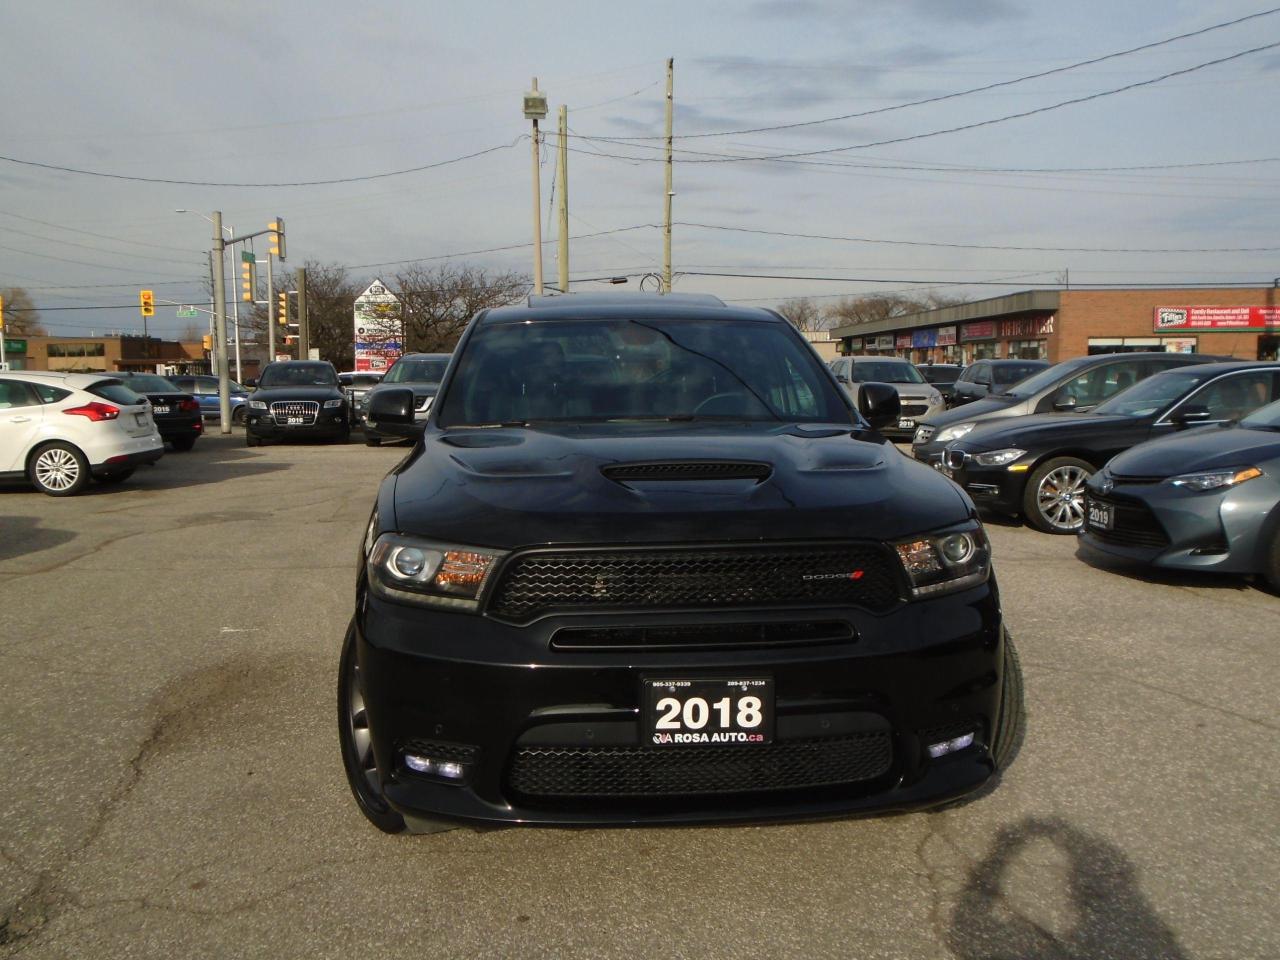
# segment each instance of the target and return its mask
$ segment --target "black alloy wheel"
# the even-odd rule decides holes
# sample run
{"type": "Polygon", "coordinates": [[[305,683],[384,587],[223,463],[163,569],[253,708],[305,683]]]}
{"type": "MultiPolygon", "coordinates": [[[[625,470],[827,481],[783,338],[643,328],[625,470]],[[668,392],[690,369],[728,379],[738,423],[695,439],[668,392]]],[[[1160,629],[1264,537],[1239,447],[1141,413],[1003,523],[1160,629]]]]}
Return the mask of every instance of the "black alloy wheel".
{"type": "Polygon", "coordinates": [[[354,620],[349,625],[344,639],[339,669],[338,694],[338,712],[339,734],[343,764],[351,790],[362,813],[379,830],[392,835],[406,830],[405,820],[387,802],[381,789],[364,699],[356,650],[354,620]]]}
{"type": "Polygon", "coordinates": [[[1055,457],[1040,465],[1028,478],[1023,497],[1023,513],[1029,523],[1041,531],[1054,534],[1072,534],[1078,532],[1084,522],[1084,496],[1086,483],[1096,470],[1091,463],[1074,457],[1055,457]]]}

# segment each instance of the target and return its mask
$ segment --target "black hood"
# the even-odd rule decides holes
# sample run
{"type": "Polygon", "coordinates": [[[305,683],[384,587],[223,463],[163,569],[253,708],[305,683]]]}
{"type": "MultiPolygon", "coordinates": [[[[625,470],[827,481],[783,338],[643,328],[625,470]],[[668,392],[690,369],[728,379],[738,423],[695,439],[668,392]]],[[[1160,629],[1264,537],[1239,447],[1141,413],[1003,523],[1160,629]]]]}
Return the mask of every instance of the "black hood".
{"type": "Polygon", "coordinates": [[[1107,466],[1112,475],[1124,477],[1168,477],[1197,471],[1231,467],[1257,465],[1258,461],[1280,458],[1280,432],[1256,429],[1204,427],[1187,431],[1138,446],[1113,458],[1107,466]]]}
{"type": "Polygon", "coordinates": [[[890,540],[960,523],[972,514],[972,506],[959,488],[935,471],[904,456],[889,444],[867,440],[845,426],[684,424],[576,425],[559,429],[433,429],[396,472],[394,482],[394,529],[442,541],[504,549],[544,544],[656,543],[852,538],[890,540]],[[636,479],[656,463],[708,462],[739,464],[725,477],[706,479],[636,479]],[[621,466],[623,475],[611,479],[601,470],[621,466]]]}
{"type": "Polygon", "coordinates": [[[943,411],[919,421],[940,428],[980,418],[987,414],[1004,412],[1024,398],[1014,398],[1004,394],[997,394],[943,411]]]}
{"type": "Polygon", "coordinates": [[[1111,434],[1128,434],[1136,425],[1150,422],[1119,415],[1098,415],[1090,413],[1046,413],[994,419],[982,421],[956,443],[961,447],[975,450],[996,449],[1007,446],[1025,445],[1032,449],[1047,445],[1059,445],[1081,439],[1095,441],[1111,434]]]}
{"type": "Polygon", "coordinates": [[[272,387],[260,388],[251,395],[252,399],[269,403],[283,401],[303,401],[312,400],[321,402],[332,399],[345,399],[345,395],[339,385],[329,385],[317,384],[315,385],[272,387]]]}

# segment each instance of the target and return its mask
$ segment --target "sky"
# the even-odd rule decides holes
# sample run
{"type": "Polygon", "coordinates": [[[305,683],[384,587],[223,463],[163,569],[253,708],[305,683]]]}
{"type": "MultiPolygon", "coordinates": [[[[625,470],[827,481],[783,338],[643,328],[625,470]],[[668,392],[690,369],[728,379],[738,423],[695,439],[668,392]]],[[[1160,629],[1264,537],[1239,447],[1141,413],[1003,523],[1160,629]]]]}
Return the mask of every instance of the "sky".
{"type": "MultiPolygon", "coordinates": [[[[211,227],[194,210],[248,234],[283,216],[291,267],[309,259],[346,264],[363,280],[396,272],[395,261],[455,262],[532,274],[532,147],[520,100],[535,75],[552,108],[568,106],[571,288],[605,290],[595,278],[629,275],[629,290],[662,265],[664,64],[675,61],[674,289],[765,306],[790,297],[921,291],[978,299],[1040,284],[1271,283],[1280,273],[1280,130],[1273,97],[1280,84],[1280,12],[1090,66],[1022,82],[1004,83],[1265,11],[1260,2],[1014,2],[1010,0],[683,0],[451,4],[149,0],[50,0],[0,9],[0,53],[7,88],[0,104],[0,286],[26,287],[51,334],[140,330],[137,290],[154,288],[159,304],[150,332],[171,336],[186,326],[171,304],[203,301],[211,227]],[[1107,92],[1271,44],[1278,46],[1116,94],[1107,92]],[[341,179],[351,182],[306,186],[203,186],[150,180],[275,184],[341,179]],[[31,162],[117,176],[112,178],[46,169],[31,162]]],[[[540,151],[543,238],[554,242],[555,136],[540,151]]],[[[556,282],[556,244],[544,246],[546,277],[556,282]]],[[[228,297],[238,290],[228,255],[228,297]]]]}

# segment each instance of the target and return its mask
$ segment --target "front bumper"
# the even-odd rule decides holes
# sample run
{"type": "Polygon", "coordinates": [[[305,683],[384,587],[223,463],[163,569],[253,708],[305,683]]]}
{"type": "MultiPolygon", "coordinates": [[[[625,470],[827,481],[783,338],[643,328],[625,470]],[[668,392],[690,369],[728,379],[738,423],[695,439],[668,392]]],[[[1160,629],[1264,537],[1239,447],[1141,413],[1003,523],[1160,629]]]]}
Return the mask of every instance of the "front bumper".
{"type": "MultiPolygon", "coordinates": [[[[984,467],[968,458],[962,467],[952,470],[949,474],[969,495],[977,507],[1008,514],[1020,513],[1028,475],[1028,471],[1012,472],[1006,466],[984,467]]],[[[935,467],[942,462],[937,460],[935,467]]]]}
{"type": "MultiPolygon", "coordinates": [[[[966,592],[903,605],[881,617],[853,609],[652,615],[550,616],[520,628],[483,616],[408,608],[363,595],[356,619],[357,649],[375,751],[386,797],[407,818],[561,825],[715,822],[824,817],[847,813],[908,809],[942,803],[978,788],[994,773],[992,731],[998,730],[1003,688],[1003,631],[994,580],[966,592]],[[772,762],[766,756],[724,761],[748,779],[715,794],[613,789],[595,758],[610,754],[617,763],[654,766],[654,748],[641,744],[641,678],[655,675],[678,677],[771,676],[776,692],[776,745],[784,752],[802,741],[821,753],[837,736],[873,735],[887,739],[889,760],[870,777],[797,789],[775,784],[764,790],[752,779],[772,762]],[[857,632],[853,643],[704,651],[565,651],[551,648],[551,636],[563,626],[689,624],[837,618],[847,621],[857,632]],[[515,768],[531,754],[584,760],[573,772],[573,795],[553,786],[529,792],[516,782],[515,768]],[[465,759],[468,775],[464,783],[445,783],[415,774],[404,767],[404,749],[465,759]],[[924,747],[962,727],[976,732],[974,747],[931,761],[924,747]]],[[[557,772],[543,769],[541,783],[554,782],[557,772]]]]}
{"type": "Polygon", "coordinates": [[[335,409],[321,409],[317,415],[315,422],[311,424],[286,425],[278,424],[269,412],[250,411],[245,421],[246,432],[261,439],[317,438],[334,438],[347,435],[351,429],[346,406],[335,409]]]}
{"type": "Polygon", "coordinates": [[[1086,519],[1090,501],[1112,504],[1115,519],[1112,530],[1099,529],[1086,522],[1079,535],[1079,542],[1088,549],[1120,559],[1162,568],[1240,574],[1256,573],[1263,569],[1266,549],[1280,515],[1274,514],[1277,497],[1276,483],[1263,478],[1226,491],[1192,491],[1163,482],[1132,484],[1122,483],[1104,495],[1099,495],[1096,476],[1086,493],[1086,519]]]}

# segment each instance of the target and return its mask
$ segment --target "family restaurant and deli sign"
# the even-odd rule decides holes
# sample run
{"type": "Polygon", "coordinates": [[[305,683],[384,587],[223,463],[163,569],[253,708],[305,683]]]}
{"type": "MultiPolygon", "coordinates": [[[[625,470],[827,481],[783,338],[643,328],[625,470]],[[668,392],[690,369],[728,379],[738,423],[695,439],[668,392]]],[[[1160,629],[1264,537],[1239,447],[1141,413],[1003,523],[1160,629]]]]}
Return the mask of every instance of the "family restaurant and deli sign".
{"type": "Polygon", "coordinates": [[[1252,306],[1182,306],[1178,307],[1155,307],[1154,312],[1154,331],[1159,332],[1190,330],[1199,331],[1233,331],[1272,330],[1280,328],[1280,307],[1252,306]]]}

